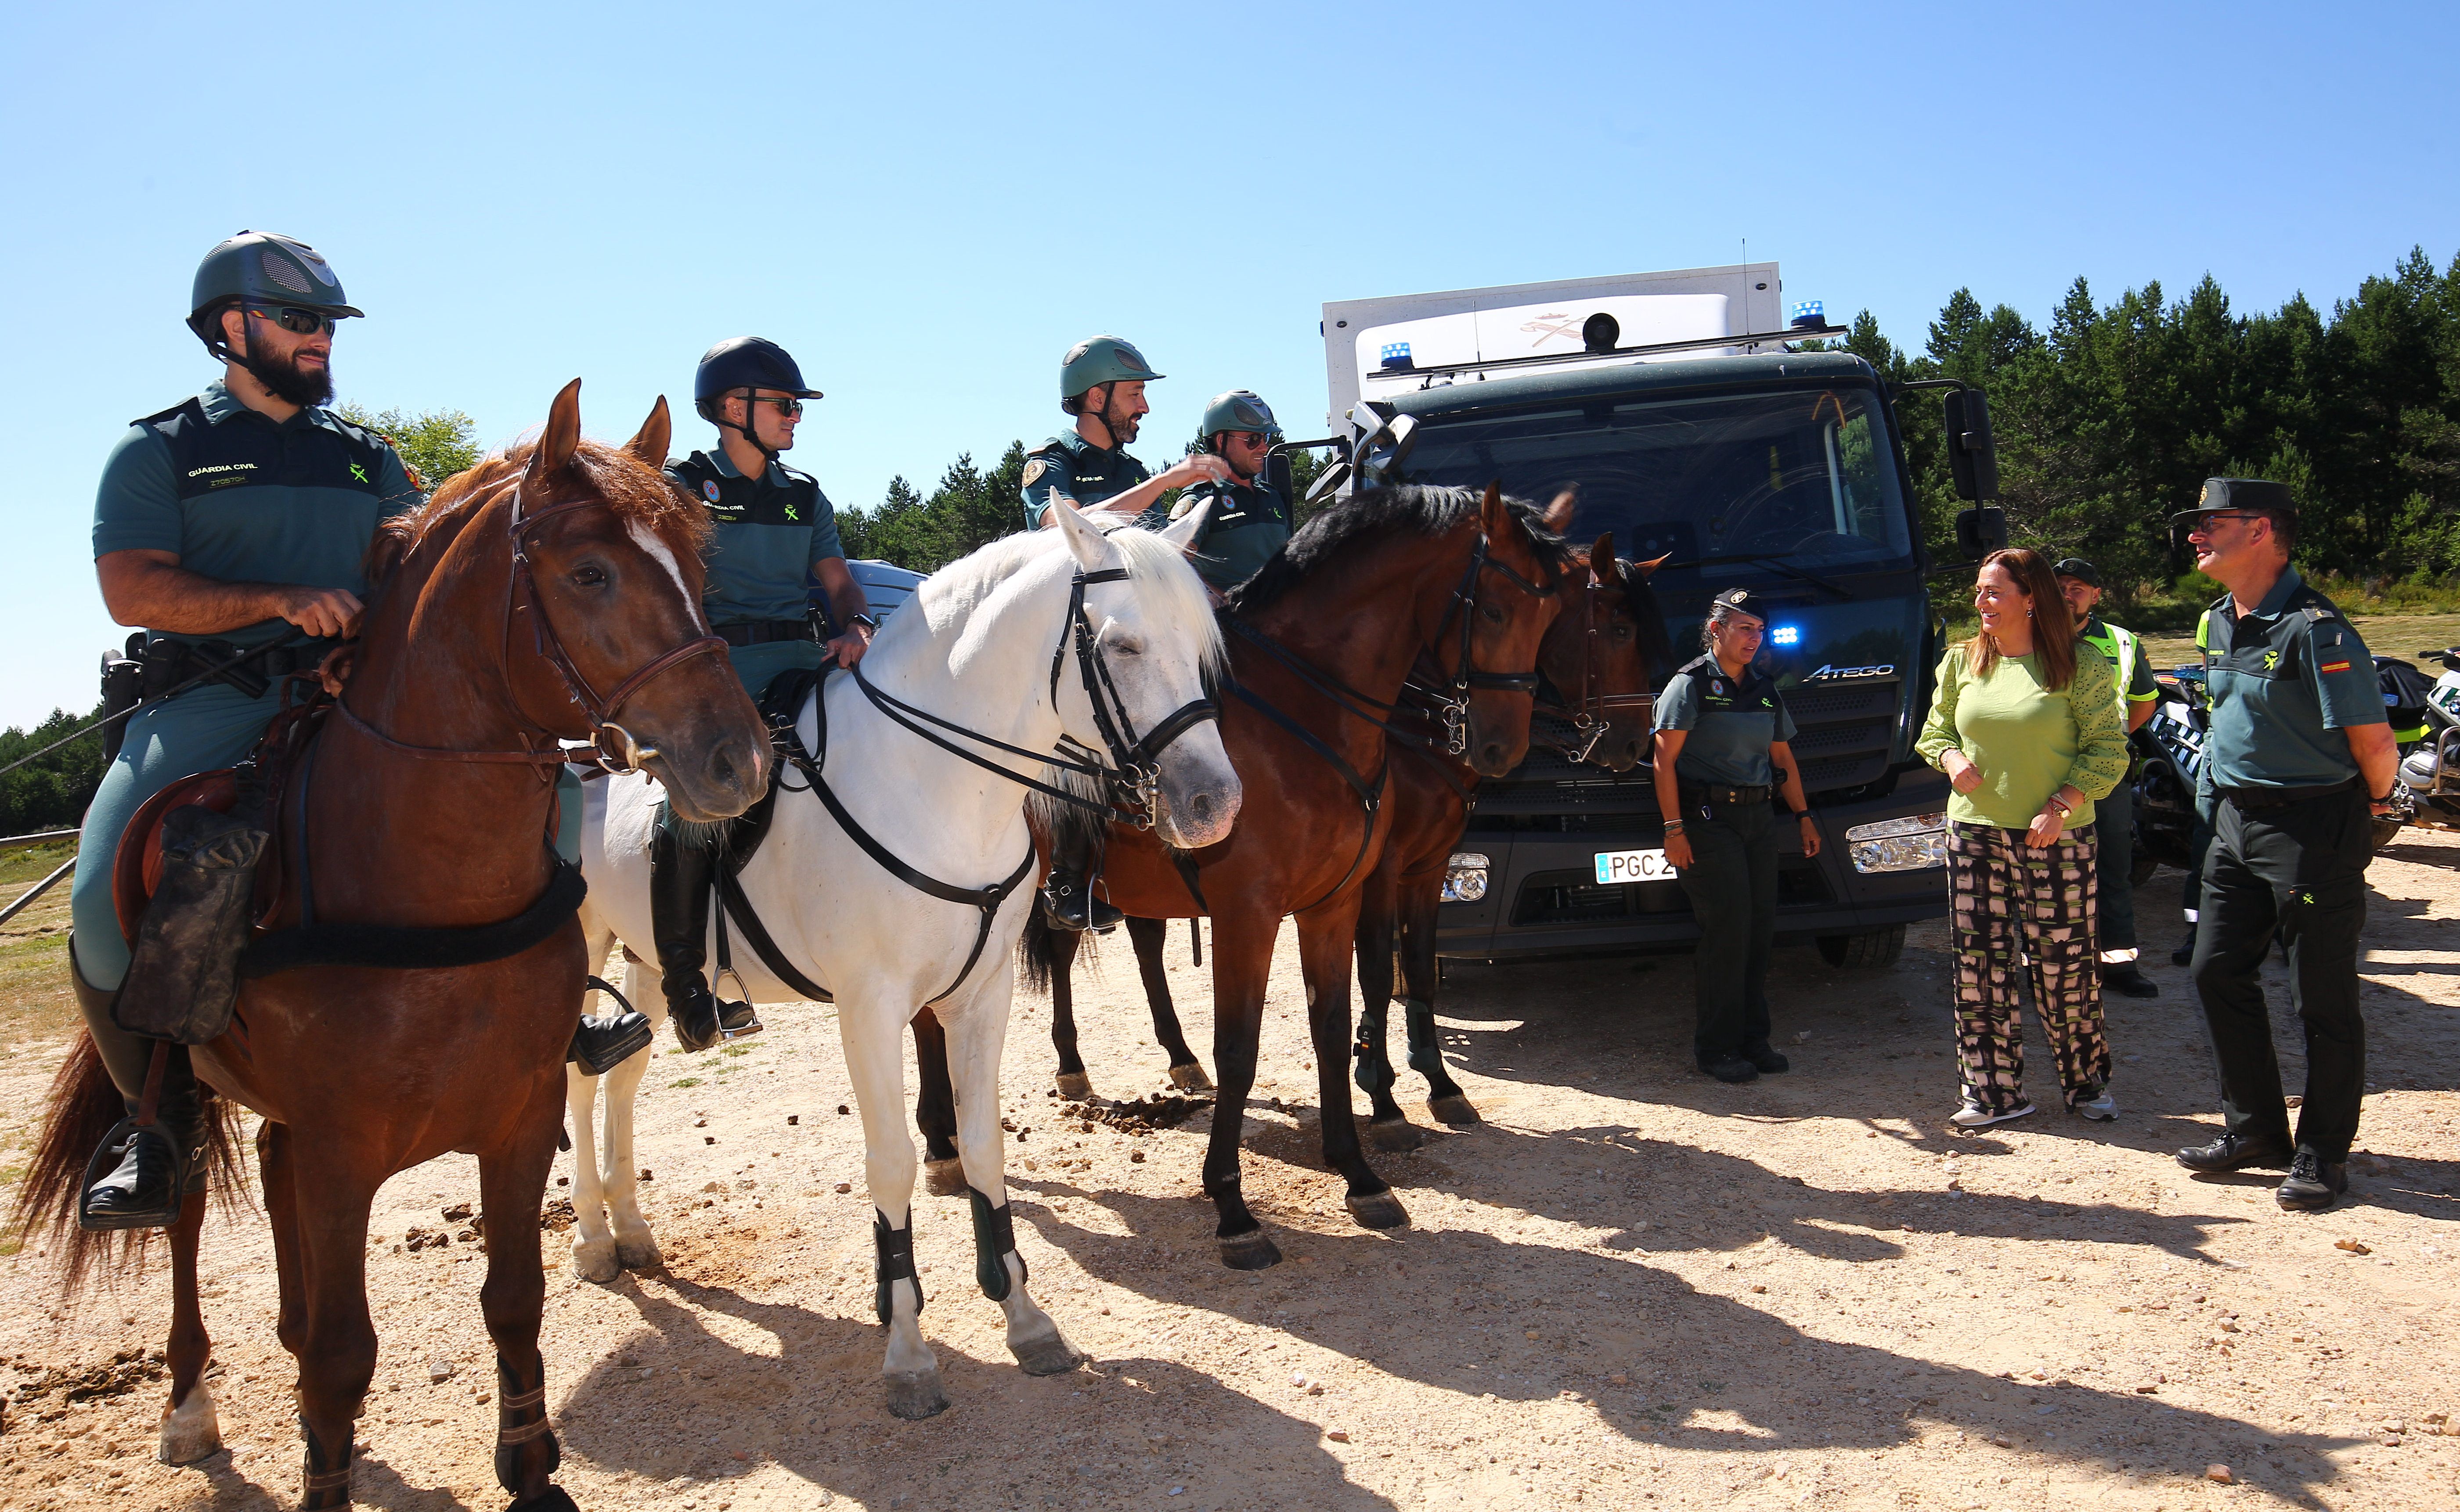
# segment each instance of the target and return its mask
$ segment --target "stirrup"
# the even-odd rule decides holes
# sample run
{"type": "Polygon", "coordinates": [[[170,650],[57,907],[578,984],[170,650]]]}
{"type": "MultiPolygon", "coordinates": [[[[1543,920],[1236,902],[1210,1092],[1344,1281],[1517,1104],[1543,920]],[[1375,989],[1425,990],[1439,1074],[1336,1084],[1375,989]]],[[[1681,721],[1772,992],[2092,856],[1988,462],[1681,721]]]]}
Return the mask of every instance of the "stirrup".
{"type": "Polygon", "coordinates": [[[1125,916],[1122,911],[1093,894],[1088,883],[1082,887],[1083,912],[1079,914],[1071,909],[1071,894],[1078,893],[1078,887],[1061,889],[1046,886],[1041,892],[1041,900],[1046,917],[1053,927],[1071,932],[1107,934],[1115,929],[1125,916]]]}
{"type": "Polygon", "coordinates": [[[579,1063],[590,1076],[603,1077],[651,1043],[654,1032],[647,1017],[633,1009],[622,994],[603,979],[594,976],[587,978],[587,986],[605,993],[618,1006],[601,1015],[581,1017],[567,1050],[566,1064],[579,1063]]]}
{"type": "Polygon", "coordinates": [[[133,1116],[117,1123],[88,1163],[78,1200],[78,1228],[90,1232],[173,1228],[178,1223],[184,1201],[189,1154],[162,1122],[141,1127],[133,1116]],[[172,1153],[168,1206],[96,1213],[91,1205],[96,1187],[133,1154],[132,1140],[149,1132],[170,1145],[172,1153]]]}

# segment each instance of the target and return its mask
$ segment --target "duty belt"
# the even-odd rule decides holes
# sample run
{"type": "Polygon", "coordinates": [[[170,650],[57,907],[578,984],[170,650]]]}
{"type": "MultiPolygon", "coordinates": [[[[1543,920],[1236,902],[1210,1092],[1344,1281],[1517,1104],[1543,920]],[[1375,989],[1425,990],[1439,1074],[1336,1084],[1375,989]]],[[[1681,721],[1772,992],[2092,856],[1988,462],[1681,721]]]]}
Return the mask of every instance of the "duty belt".
{"type": "Polygon", "coordinates": [[[1686,804],[1764,805],[1769,802],[1771,790],[1769,786],[1730,786],[1700,784],[1681,780],[1678,784],[1680,799],[1686,804]]]}
{"type": "Polygon", "coordinates": [[[2247,812],[2274,809],[2307,801],[2343,793],[2359,784],[2359,779],[2351,778],[2336,783],[2318,786],[2248,788],[2216,787],[2216,795],[2247,812]]]}
{"type": "Polygon", "coordinates": [[[815,626],[808,619],[736,622],[714,625],[711,630],[732,648],[784,641],[816,641],[819,639],[815,626]]]}
{"type": "MultiPolygon", "coordinates": [[[[144,702],[157,701],[182,682],[212,666],[242,655],[244,648],[227,640],[214,640],[193,642],[156,638],[146,643],[138,657],[142,666],[142,689],[144,702]]],[[[249,698],[261,697],[285,676],[312,671],[333,648],[332,640],[311,640],[268,648],[208,681],[231,687],[249,698]]]]}

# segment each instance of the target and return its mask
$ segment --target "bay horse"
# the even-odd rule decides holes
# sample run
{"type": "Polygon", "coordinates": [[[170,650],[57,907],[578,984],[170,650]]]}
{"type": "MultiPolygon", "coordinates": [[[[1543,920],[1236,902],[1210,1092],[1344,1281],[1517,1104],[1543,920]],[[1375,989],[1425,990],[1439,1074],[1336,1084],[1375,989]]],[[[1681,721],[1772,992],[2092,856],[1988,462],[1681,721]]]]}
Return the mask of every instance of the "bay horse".
{"type": "MultiPolygon", "coordinates": [[[[1241,1196],[1239,1130],[1257,1067],[1266,976],[1281,920],[1297,915],[1321,1095],[1324,1159],[1347,1180],[1346,1204],[1357,1223],[1375,1229],[1407,1226],[1408,1211],[1364,1158],[1351,1118],[1347,1077],[1351,942],[1364,882],[1389,836],[1389,717],[1421,651],[1434,653],[1449,693],[1448,740],[1476,770],[1498,775],[1518,764],[1527,747],[1538,645],[1562,605],[1555,583],[1575,558],[1533,507],[1499,492],[1404,486],[1365,492],[1323,510],[1227,600],[1231,664],[1221,733],[1248,794],[1241,824],[1219,844],[1173,853],[1152,835],[1112,825],[1101,890],[1132,916],[1213,918],[1218,1094],[1203,1171],[1204,1187],[1217,1206],[1219,1256],[1232,1269],[1266,1269],[1282,1257],[1241,1196]]],[[[1040,931],[1047,951],[1026,958],[1029,977],[1044,978],[1074,955],[1075,936],[1040,931]]],[[[920,1035],[926,1129],[947,1126],[945,1109],[933,1105],[937,1050],[920,1035]]]]}
{"type": "MultiPolygon", "coordinates": [[[[887,620],[859,666],[802,700],[795,739],[813,759],[785,773],[767,834],[713,911],[711,960],[728,963],[755,1005],[831,998],[863,1124],[877,1264],[876,1312],[888,1332],[882,1374],[892,1413],[925,1418],[948,1405],[934,1357],[918,1326],[922,1297],[913,1268],[911,1202],[918,1165],[905,1119],[902,1039],[910,1021],[949,1050],[957,1142],[973,1208],[978,1284],[1007,1313],[1008,1349],[1029,1375],[1071,1370],[1080,1357],[1029,1294],[1005,1183],[998,1077],[1014,984],[1008,961],[1035,897],[1026,785],[1064,742],[1107,758],[1107,774],[1130,776],[1152,831],[1178,848],[1203,848],[1229,832],[1242,795],[1204,685],[1222,667],[1222,639],[1201,581],[1183,555],[1200,514],[1157,535],[1130,529],[1104,536],[1063,502],[1050,529],[1000,539],[934,575],[887,620]]],[[[589,1140],[595,1082],[577,1066],[569,1075],[576,1130],[574,1265],[584,1278],[610,1279],[617,1266],[656,1264],[656,1244],[636,1205],[630,1111],[643,1057],[610,1074],[603,1164],[589,1140]]],[[[617,778],[591,804],[583,830],[593,960],[617,937],[649,939],[648,848],[655,818],[646,784],[617,778]]],[[[634,998],[655,1018],[664,1012],[653,951],[642,953],[634,998]]]]}
{"type": "MultiPolygon", "coordinates": [[[[623,450],[582,439],[577,380],[557,395],[541,437],[458,475],[420,511],[380,527],[368,562],[372,591],[348,679],[283,807],[301,820],[279,839],[298,853],[275,925],[297,925],[304,892],[318,925],[434,939],[526,914],[560,872],[551,848],[563,740],[588,740],[656,774],[684,811],[708,821],[740,812],[763,790],[770,752],[757,713],[728,668],[701,608],[703,521],[661,478],[670,426],[664,399],[623,450]]],[[[317,964],[244,980],[231,1032],[192,1051],[226,1167],[228,1100],[263,1116],[256,1147],[280,1280],[279,1339],[297,1359],[306,1508],[348,1503],[356,1418],[378,1354],[364,1284],[370,1208],[390,1175],[454,1150],[478,1157],[487,1262],[480,1307],[498,1354],[496,1477],[524,1512],[571,1507],[551,1478],[561,1457],[544,1400],[540,1211],[562,1124],[562,1060],[585,995],[583,932],[571,914],[535,945],[486,964],[420,969],[317,964]]],[[[19,1208],[66,1243],[71,1285],[98,1258],[97,1237],[71,1227],[86,1152],[123,1106],[83,1035],[61,1071],[19,1208]]],[[[205,1199],[190,1194],[172,1232],[175,1306],[159,1457],[187,1463],[220,1448],[219,1423],[202,1376],[211,1348],[198,1301],[197,1254],[205,1199]]]]}

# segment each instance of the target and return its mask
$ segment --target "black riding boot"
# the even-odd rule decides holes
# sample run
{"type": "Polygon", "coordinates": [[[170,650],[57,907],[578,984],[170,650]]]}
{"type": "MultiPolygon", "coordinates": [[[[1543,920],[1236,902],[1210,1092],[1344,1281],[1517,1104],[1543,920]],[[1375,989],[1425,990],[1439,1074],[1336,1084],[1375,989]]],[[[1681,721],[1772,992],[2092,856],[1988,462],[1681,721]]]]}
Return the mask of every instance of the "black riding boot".
{"type": "Polygon", "coordinates": [[[1055,856],[1042,896],[1045,912],[1052,926],[1073,932],[1107,932],[1116,927],[1125,916],[1119,909],[1092,894],[1093,858],[1080,851],[1063,856],[1055,856]]]}
{"type": "Polygon", "coordinates": [[[706,942],[718,854],[712,848],[684,843],[671,810],[663,810],[652,836],[650,890],[653,937],[662,975],[662,984],[679,1044],[687,1051],[702,1051],[725,1040],[756,1032],[761,1027],[750,1004],[716,998],[704,976],[706,942]]]}
{"type": "Polygon", "coordinates": [[[127,1113],[88,1164],[88,1181],[79,1202],[79,1226],[89,1230],[168,1228],[177,1222],[185,1194],[203,1189],[206,1131],[204,1111],[187,1048],[134,1035],[112,1022],[111,1006],[118,994],[91,986],[78,968],[71,939],[72,990],[127,1113]],[[144,1088],[158,1047],[166,1051],[152,1124],[138,1124],[144,1088]]]}
{"type": "Polygon", "coordinates": [[[648,1018],[619,1000],[618,1005],[599,1015],[583,1015],[567,1049],[566,1063],[578,1062],[593,1076],[604,1076],[632,1055],[647,1048],[653,1037],[648,1018]]]}

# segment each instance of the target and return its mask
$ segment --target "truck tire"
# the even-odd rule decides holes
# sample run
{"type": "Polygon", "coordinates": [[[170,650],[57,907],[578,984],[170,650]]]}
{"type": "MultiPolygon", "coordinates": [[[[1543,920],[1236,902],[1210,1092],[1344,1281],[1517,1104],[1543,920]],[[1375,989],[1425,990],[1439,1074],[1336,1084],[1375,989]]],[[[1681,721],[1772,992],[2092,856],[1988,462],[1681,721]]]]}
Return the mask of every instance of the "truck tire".
{"type": "Polygon", "coordinates": [[[1895,964],[1901,956],[1906,931],[1902,923],[1852,934],[1820,936],[1815,942],[1822,958],[1832,966],[1854,968],[1879,968],[1895,964]]]}

